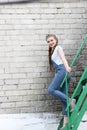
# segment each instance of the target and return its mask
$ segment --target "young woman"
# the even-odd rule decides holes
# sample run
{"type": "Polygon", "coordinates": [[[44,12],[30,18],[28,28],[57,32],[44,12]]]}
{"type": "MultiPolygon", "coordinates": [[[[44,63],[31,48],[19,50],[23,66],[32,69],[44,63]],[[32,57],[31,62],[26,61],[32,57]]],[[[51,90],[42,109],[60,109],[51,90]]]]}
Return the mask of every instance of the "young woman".
{"type": "MultiPolygon", "coordinates": [[[[57,39],[56,35],[52,34],[48,34],[46,37],[46,40],[49,46],[49,59],[50,69],[52,69],[52,67],[53,67],[55,71],[55,75],[49,87],[48,86],[48,90],[49,94],[50,94],[61,100],[62,106],[62,110],[64,118],[63,128],[62,126],[61,130],[63,130],[63,129],[66,125],[68,121],[67,112],[66,110],[67,104],[66,89],[65,82],[61,88],[60,86],[61,84],[67,72],[68,72],[68,84],[70,79],[70,74],[71,70],[70,66],[69,66],[64,53],[63,48],[59,45],[58,44],[58,37],[57,39]]],[[[75,100],[72,100],[71,104],[70,104],[72,109],[73,109],[75,104],[75,100]]]]}

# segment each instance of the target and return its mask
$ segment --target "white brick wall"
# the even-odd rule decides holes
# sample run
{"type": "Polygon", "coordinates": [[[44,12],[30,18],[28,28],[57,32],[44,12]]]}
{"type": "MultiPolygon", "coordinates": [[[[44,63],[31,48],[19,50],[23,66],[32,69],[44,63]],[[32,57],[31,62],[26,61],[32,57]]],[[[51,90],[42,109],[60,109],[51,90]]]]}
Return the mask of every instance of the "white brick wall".
{"type": "MultiPolygon", "coordinates": [[[[65,54],[70,64],[73,57],[82,41],[83,36],[87,33],[87,2],[80,3],[76,3],[36,3],[18,4],[0,5],[0,113],[6,113],[29,112],[39,112],[56,111],[60,111],[60,102],[58,101],[47,93],[47,88],[52,78],[53,73],[49,71],[48,56],[48,47],[45,41],[46,34],[51,33],[55,33],[59,38],[59,42],[64,48],[65,54]]],[[[75,66],[73,73],[73,77],[71,83],[72,93],[73,87],[78,81],[83,69],[87,64],[87,54],[86,56],[87,47],[86,47],[78,61],[77,67],[75,66]],[[77,71],[77,78],[75,77],[76,73],[77,71]],[[73,83],[75,79],[76,83],[73,83]],[[85,56],[85,61],[83,60],[85,56]]]]}

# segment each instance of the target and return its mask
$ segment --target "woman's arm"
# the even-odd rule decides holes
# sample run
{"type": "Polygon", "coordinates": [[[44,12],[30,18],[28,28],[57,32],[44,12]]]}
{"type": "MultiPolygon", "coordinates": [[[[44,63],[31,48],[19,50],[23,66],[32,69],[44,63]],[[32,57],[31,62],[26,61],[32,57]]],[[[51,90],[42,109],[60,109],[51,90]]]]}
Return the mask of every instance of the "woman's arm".
{"type": "Polygon", "coordinates": [[[67,59],[66,61],[65,55],[62,49],[58,48],[58,53],[62,60],[67,72],[70,72],[71,70],[71,69],[68,64],[67,59]]]}

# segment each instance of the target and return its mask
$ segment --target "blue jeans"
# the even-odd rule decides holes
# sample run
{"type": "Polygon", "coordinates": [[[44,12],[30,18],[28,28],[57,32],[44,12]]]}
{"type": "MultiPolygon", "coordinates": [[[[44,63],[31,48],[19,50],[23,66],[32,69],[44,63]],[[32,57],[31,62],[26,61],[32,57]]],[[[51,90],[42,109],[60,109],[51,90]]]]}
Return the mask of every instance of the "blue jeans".
{"type": "MultiPolygon", "coordinates": [[[[58,65],[52,61],[53,62],[53,66],[55,70],[55,72],[56,72],[54,77],[49,87],[48,86],[48,90],[49,94],[50,94],[61,100],[62,105],[62,109],[63,115],[67,115],[66,106],[67,108],[67,100],[66,91],[66,87],[65,82],[61,88],[60,86],[66,74],[66,70],[64,65],[63,64],[59,65],[58,65]]],[[[67,78],[68,84],[70,79],[70,74],[68,74],[68,80],[67,78]]]]}

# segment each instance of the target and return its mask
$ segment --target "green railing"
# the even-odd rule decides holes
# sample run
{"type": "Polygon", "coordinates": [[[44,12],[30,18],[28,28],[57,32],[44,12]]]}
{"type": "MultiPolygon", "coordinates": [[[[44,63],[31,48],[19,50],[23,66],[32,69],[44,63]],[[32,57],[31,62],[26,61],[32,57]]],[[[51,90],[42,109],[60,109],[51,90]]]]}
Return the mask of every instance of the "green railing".
{"type": "MultiPolygon", "coordinates": [[[[68,97],[68,86],[67,79],[68,73],[66,73],[66,75],[60,86],[61,88],[64,82],[66,83],[66,88],[67,102],[67,106],[66,110],[68,113],[68,125],[67,126],[68,130],[70,129],[69,118],[70,118],[70,114],[69,111],[70,113],[69,108],[70,104],[74,95],[72,97],[70,101],[67,100],[69,100],[68,97]]],[[[87,34],[86,34],[78,50],[77,51],[77,52],[74,58],[73,59],[73,60],[70,66],[72,68],[76,62],[77,59],[83,49],[86,44],[87,36],[87,34]]]]}
{"type": "MultiPolygon", "coordinates": [[[[87,37],[87,33],[84,37],[83,41],[82,42],[82,43],[77,51],[77,52],[74,58],[73,59],[73,60],[70,66],[72,68],[76,62],[77,59],[80,54],[81,53],[83,49],[86,44],[87,37]]],[[[73,96],[72,97],[70,101],[70,102],[68,102],[66,110],[67,110],[70,104],[72,100],[73,96]]],[[[64,82],[65,79],[67,81],[67,77],[68,73],[67,73],[64,80],[63,81],[62,85],[64,82]]],[[[66,90],[67,92],[65,93],[68,93],[68,86],[66,86],[66,90]]],[[[67,97],[68,97],[68,96],[67,95],[67,97]]]]}
{"type": "MultiPolygon", "coordinates": [[[[82,44],[81,44],[79,49],[78,49],[76,54],[75,57],[74,57],[72,62],[70,66],[72,68],[76,62],[77,59],[84,47],[86,43],[87,38],[87,34],[86,34],[82,42],[82,44]]],[[[60,87],[62,87],[62,86],[65,81],[67,77],[67,74],[69,73],[67,73],[62,83],[61,83],[60,87]]]]}

